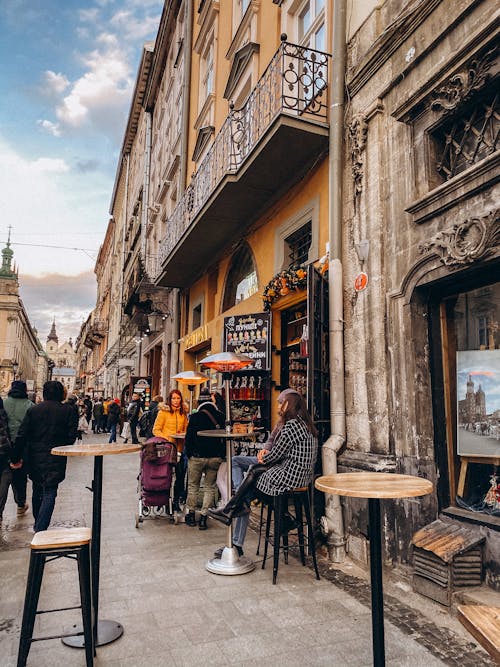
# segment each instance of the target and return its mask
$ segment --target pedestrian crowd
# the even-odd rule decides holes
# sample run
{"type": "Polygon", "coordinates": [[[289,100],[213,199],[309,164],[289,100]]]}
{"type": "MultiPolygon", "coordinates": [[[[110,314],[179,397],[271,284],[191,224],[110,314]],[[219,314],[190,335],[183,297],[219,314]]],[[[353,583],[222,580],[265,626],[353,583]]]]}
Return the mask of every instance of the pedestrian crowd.
{"type": "MultiPolygon", "coordinates": [[[[226,418],[224,402],[220,394],[207,388],[201,388],[196,409],[190,412],[179,389],[172,390],[166,400],[159,394],[145,407],[140,393],[133,393],[125,407],[118,398],[67,396],[65,387],[59,381],[47,381],[43,388],[43,400],[35,403],[29,399],[25,381],[14,380],[6,398],[0,401],[0,523],[10,487],[20,516],[29,510],[27,499],[27,479],[31,478],[34,533],[49,528],[59,486],[65,477],[67,458],[51,455],[51,448],[81,441],[87,432],[109,434],[109,443],[116,443],[118,438],[142,445],[165,443],[175,453],[169,464],[175,472],[172,499],[172,511],[183,514],[186,526],[208,529],[208,517],[228,525],[234,518],[233,545],[242,556],[251,501],[270,502],[274,496],[311,483],[317,454],[317,433],[302,396],[293,389],[283,390],[278,397],[278,422],[256,456],[234,456],[231,461],[234,496],[227,498],[227,468],[225,439],[205,436],[199,432],[224,428],[226,418]],[[217,488],[222,500],[216,508],[217,488]]],[[[288,516],[288,529],[293,527],[293,518],[288,516]]],[[[216,557],[222,555],[222,548],[215,552],[216,557]]]]}

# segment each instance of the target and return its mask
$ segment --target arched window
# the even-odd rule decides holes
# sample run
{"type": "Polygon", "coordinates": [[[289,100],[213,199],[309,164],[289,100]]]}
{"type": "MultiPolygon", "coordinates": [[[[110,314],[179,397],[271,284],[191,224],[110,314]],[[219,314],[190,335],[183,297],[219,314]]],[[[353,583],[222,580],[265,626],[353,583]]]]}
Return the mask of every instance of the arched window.
{"type": "Polygon", "coordinates": [[[254,294],[258,291],[258,282],[257,273],[252,254],[248,246],[245,244],[238,249],[233,255],[227,276],[224,294],[222,311],[225,311],[254,294]]]}

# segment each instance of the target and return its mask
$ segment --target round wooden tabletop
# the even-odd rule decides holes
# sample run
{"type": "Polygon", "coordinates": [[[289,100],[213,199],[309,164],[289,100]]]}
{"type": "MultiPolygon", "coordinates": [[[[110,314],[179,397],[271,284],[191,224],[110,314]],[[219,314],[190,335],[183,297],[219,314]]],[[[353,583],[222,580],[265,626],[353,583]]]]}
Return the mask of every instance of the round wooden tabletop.
{"type": "Polygon", "coordinates": [[[125,443],[92,443],[90,444],[78,444],[67,446],[62,446],[51,448],[51,454],[60,456],[97,456],[128,453],[135,452],[141,450],[141,444],[125,443]]]}
{"type": "Polygon", "coordinates": [[[233,439],[244,438],[248,439],[250,437],[257,435],[256,433],[227,432],[226,430],[222,429],[214,429],[212,430],[206,430],[198,431],[197,434],[204,437],[225,438],[233,439]]]}
{"type": "Polygon", "coordinates": [[[338,495],[362,498],[400,498],[426,495],[432,492],[433,484],[429,481],[419,477],[392,473],[363,472],[355,473],[340,473],[328,476],[319,477],[315,483],[317,489],[326,493],[338,495]]]}
{"type": "Polygon", "coordinates": [[[185,439],[186,435],[185,431],[184,433],[176,433],[168,434],[168,438],[169,437],[176,439],[185,439]]]}

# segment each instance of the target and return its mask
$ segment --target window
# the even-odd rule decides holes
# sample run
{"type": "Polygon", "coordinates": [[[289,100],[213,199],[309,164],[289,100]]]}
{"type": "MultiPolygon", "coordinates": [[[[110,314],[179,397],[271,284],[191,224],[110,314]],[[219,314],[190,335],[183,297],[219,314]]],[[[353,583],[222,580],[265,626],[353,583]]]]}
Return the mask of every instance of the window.
{"type": "Polygon", "coordinates": [[[287,268],[296,267],[307,263],[312,239],[312,224],[310,220],[304,225],[302,226],[285,239],[286,251],[286,255],[285,260],[287,264],[287,268]]]}
{"type": "Polygon", "coordinates": [[[244,245],[233,255],[228,272],[224,294],[222,310],[226,311],[258,291],[258,278],[252,254],[248,246],[244,245]]]}
{"type": "Polygon", "coordinates": [[[436,164],[435,168],[443,181],[448,180],[498,150],[498,140],[500,128],[500,98],[496,85],[491,87],[480,96],[475,96],[468,104],[461,106],[458,112],[441,124],[432,134],[435,145],[436,164]]]}
{"type": "Polygon", "coordinates": [[[307,46],[315,50],[325,51],[325,0],[308,0],[302,6],[298,13],[298,42],[303,46],[307,46]]]}
{"type": "Polygon", "coordinates": [[[200,327],[202,323],[202,305],[201,303],[199,304],[193,308],[192,317],[192,329],[194,330],[200,327]]]}
{"type": "Polygon", "coordinates": [[[202,107],[206,100],[213,91],[214,85],[214,44],[212,40],[207,46],[201,57],[200,86],[200,108],[202,107]]]}
{"type": "Polygon", "coordinates": [[[481,288],[463,292],[443,299],[440,305],[440,317],[442,324],[442,349],[446,420],[451,504],[463,510],[500,517],[500,501],[498,469],[496,465],[500,450],[500,282],[481,288]]]}

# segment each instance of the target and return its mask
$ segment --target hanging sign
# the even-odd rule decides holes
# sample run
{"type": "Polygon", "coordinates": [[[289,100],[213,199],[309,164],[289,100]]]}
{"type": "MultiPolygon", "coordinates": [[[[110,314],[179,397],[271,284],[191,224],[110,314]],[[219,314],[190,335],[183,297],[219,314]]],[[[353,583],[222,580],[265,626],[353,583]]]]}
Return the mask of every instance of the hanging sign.
{"type": "Polygon", "coordinates": [[[270,313],[259,313],[255,314],[240,315],[224,318],[223,350],[229,352],[246,355],[255,361],[251,366],[247,367],[248,369],[265,370],[269,369],[270,363],[270,313]]]}
{"type": "Polygon", "coordinates": [[[151,376],[144,376],[142,377],[131,377],[130,388],[130,396],[134,393],[139,394],[145,410],[149,409],[149,405],[151,398],[151,390],[152,380],[151,376]]]}
{"type": "Polygon", "coordinates": [[[354,283],[354,287],[357,292],[359,292],[365,290],[368,284],[368,275],[364,272],[360,272],[355,278],[354,283]]]}

